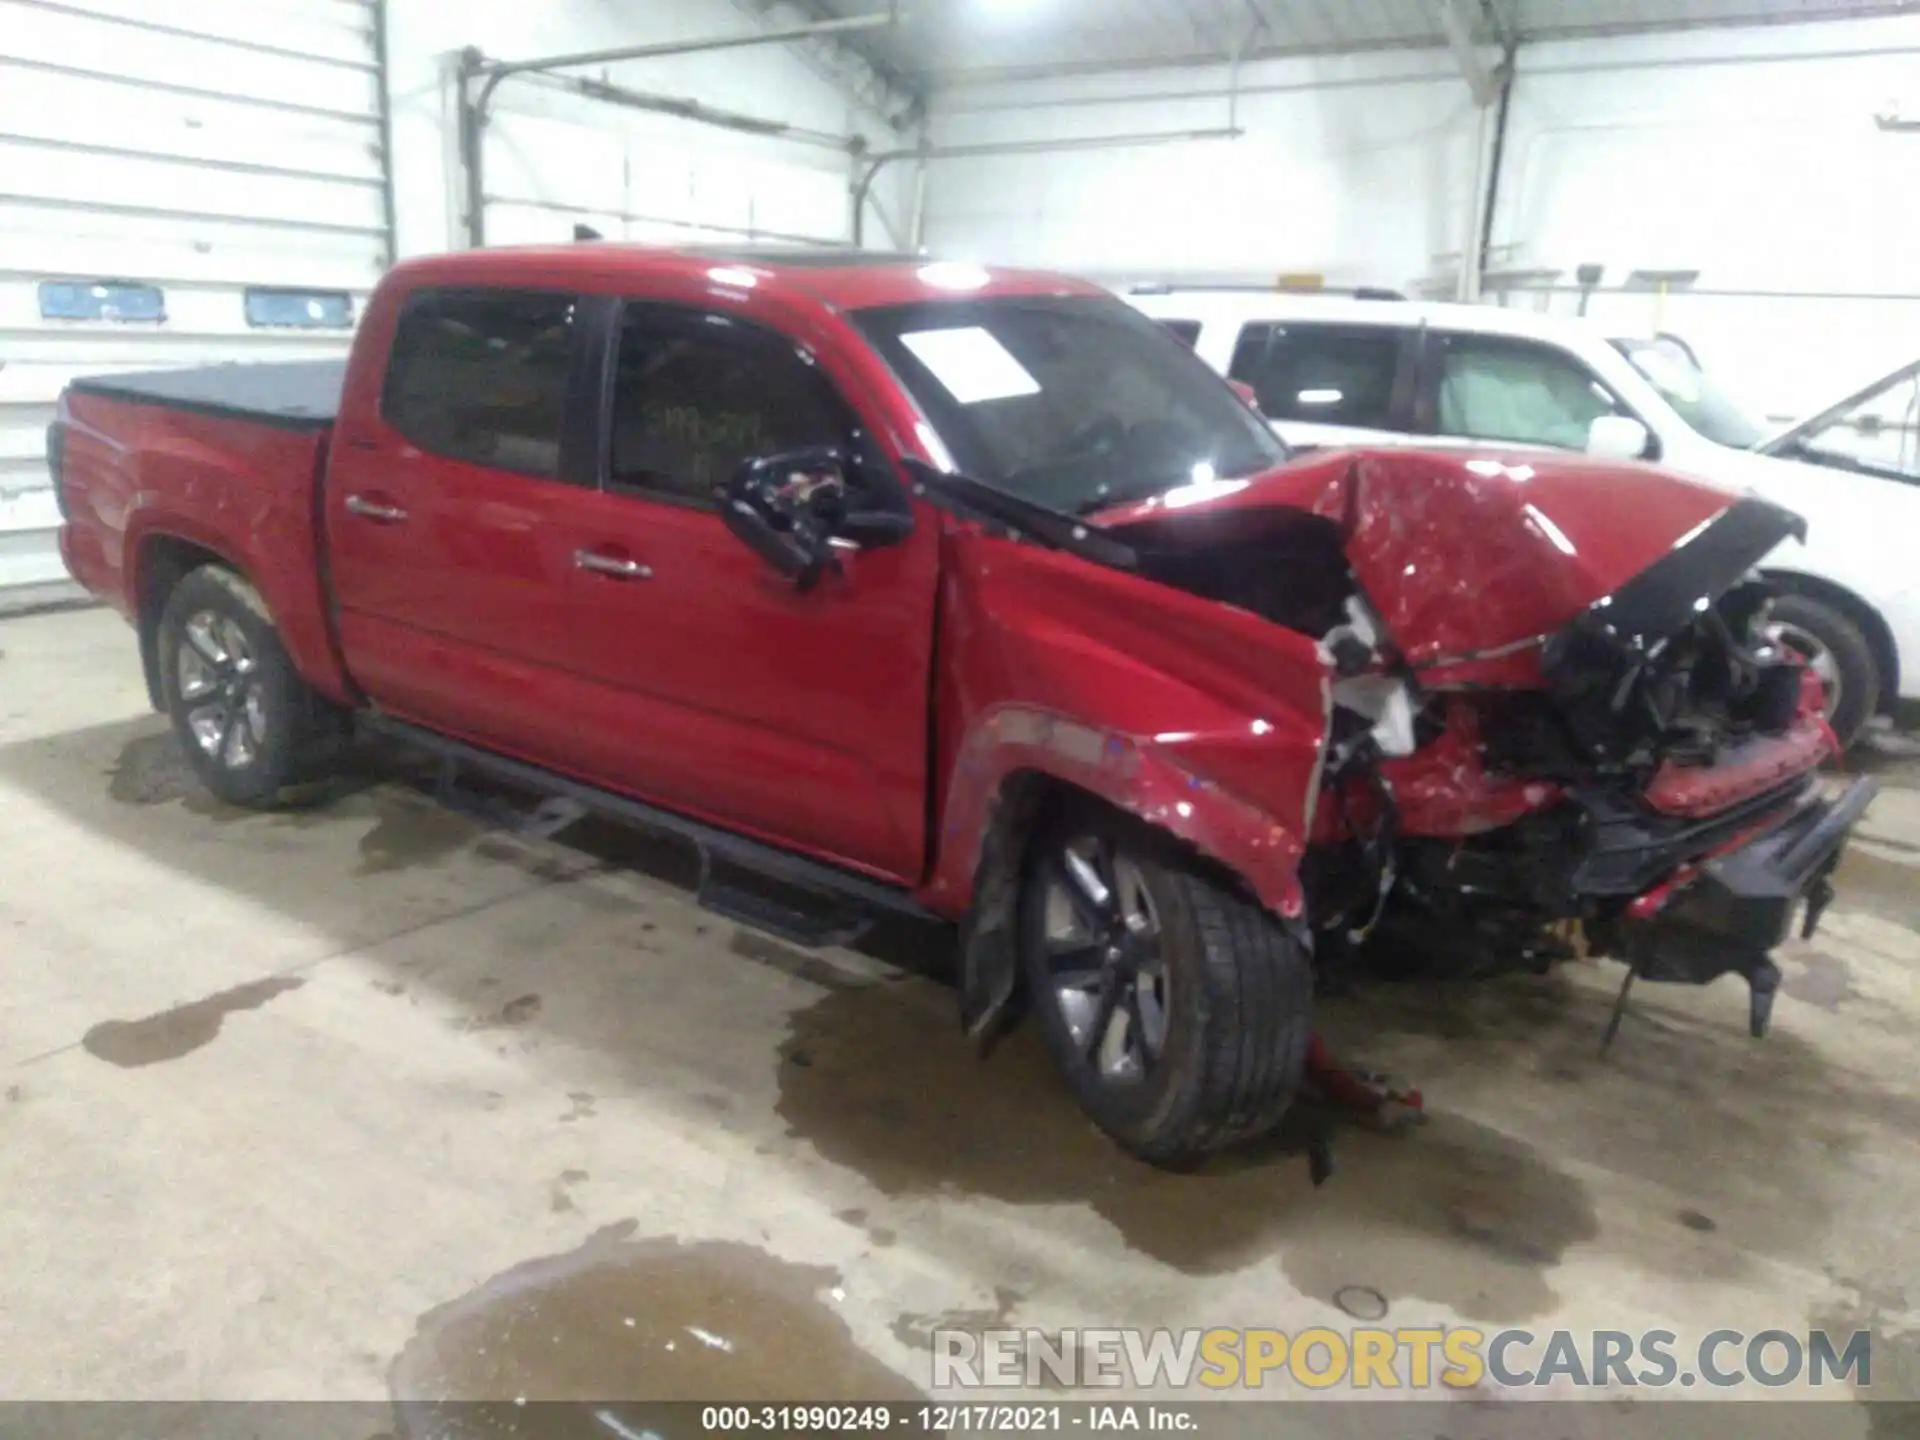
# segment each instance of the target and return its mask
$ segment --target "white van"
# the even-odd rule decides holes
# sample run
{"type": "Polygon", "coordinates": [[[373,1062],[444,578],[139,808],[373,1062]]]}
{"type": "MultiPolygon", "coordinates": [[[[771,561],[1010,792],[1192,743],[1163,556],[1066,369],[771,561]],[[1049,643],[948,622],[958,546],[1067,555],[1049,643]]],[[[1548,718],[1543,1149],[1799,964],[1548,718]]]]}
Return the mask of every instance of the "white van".
{"type": "Polygon", "coordinates": [[[1501,308],[1287,292],[1164,289],[1131,293],[1129,303],[1163,324],[1219,372],[1249,388],[1278,433],[1296,447],[1408,445],[1540,445],[1648,461],[1782,504],[1808,520],[1807,542],[1783,544],[1762,565],[1784,590],[1773,611],[1784,640],[1807,654],[1828,689],[1833,726],[1846,741],[1898,700],[1920,700],[1920,363],[1903,367],[1787,432],[1772,435],[1718,390],[1685,345],[1674,339],[1611,339],[1584,320],[1501,308]]]}

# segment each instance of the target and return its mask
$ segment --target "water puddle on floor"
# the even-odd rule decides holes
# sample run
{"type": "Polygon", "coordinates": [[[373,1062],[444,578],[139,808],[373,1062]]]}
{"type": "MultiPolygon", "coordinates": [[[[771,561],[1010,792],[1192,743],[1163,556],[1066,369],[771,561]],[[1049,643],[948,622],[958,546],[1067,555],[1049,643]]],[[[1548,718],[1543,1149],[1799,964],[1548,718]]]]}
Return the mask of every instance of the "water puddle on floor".
{"type": "Polygon", "coordinates": [[[1289,1138],[1223,1155],[1190,1174],[1170,1174],[1134,1161],[1083,1119],[1056,1078],[1033,1025],[1024,1026],[984,1064],[956,1038],[946,996],[907,985],[886,984],[829,994],[795,1016],[781,1056],[779,1112],[792,1134],[810,1142],[824,1158],[858,1171],[887,1196],[960,1192],[1036,1206],[1085,1203],[1114,1227],[1127,1247],[1191,1275],[1221,1274],[1273,1260],[1300,1291],[1329,1301],[1343,1286],[1370,1285],[1391,1299],[1444,1305],[1487,1321],[1516,1324],[1545,1312],[1556,1300],[1546,1278],[1568,1249],[1599,1234],[1593,1203],[1584,1185],[1530,1146],[1461,1116],[1435,1113],[1427,1125],[1404,1135],[1343,1128],[1334,1139],[1335,1175],[1322,1189],[1312,1187],[1305,1158],[1289,1138]]]}
{"type": "Polygon", "coordinates": [[[905,1378],[858,1346],[839,1312],[842,1279],[830,1268],[793,1265],[744,1244],[635,1241],[630,1221],[602,1229],[573,1252],[525,1262],[425,1316],[388,1374],[397,1412],[408,1435],[612,1435],[645,1433],[648,1403],[727,1398],[731,1403],[906,1401],[919,1397],[905,1378]],[[594,1403],[584,1411],[541,1406],[554,1401],[594,1403]],[[458,1402],[497,1402],[474,1412],[458,1402]]]}
{"type": "Polygon", "coordinates": [[[90,1028],[82,1038],[83,1049],[97,1058],[123,1068],[135,1068],[178,1059],[213,1042],[228,1015],[260,1008],[279,995],[301,987],[305,982],[297,977],[274,976],[244,984],[178,1007],[134,1021],[109,1020],[90,1028]]]}

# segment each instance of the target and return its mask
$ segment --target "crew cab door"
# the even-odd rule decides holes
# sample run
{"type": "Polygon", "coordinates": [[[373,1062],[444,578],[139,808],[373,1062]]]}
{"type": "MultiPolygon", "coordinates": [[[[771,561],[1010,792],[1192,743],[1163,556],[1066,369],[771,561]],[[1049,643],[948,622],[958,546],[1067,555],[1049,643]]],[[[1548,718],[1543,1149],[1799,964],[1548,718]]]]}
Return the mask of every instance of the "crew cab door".
{"type": "Polygon", "coordinates": [[[591,463],[591,387],[582,383],[586,355],[571,293],[480,288],[419,290],[407,297],[394,324],[385,375],[359,374],[346,398],[329,465],[325,501],[330,580],[345,659],[356,681],[378,705],[407,719],[540,760],[561,760],[569,747],[558,648],[566,629],[571,558],[562,533],[566,515],[584,493],[574,482],[591,463]]]}
{"type": "Polygon", "coordinates": [[[937,527],[924,521],[903,544],[840,552],[841,570],[803,595],[724,528],[711,493],[746,458],[823,444],[868,454],[854,479],[872,485],[899,485],[892,461],[875,450],[858,411],[827,377],[820,357],[779,332],[722,310],[636,302],[612,308],[602,485],[570,508],[569,664],[592,688],[591,713],[579,716],[579,757],[605,784],[890,878],[917,879],[924,858],[934,605],[939,555],[937,527]]]}

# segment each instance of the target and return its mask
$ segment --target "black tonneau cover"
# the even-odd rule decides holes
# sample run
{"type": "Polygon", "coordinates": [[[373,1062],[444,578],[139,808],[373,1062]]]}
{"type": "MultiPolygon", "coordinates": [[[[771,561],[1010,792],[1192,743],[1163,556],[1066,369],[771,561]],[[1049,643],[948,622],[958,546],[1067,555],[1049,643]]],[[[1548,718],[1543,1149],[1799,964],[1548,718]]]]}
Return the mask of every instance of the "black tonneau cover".
{"type": "Polygon", "coordinates": [[[303,431],[319,431],[331,425],[338,411],[346,365],[343,359],[270,363],[237,363],[198,368],[83,377],[72,380],[70,390],[132,402],[150,404],[303,431]]]}

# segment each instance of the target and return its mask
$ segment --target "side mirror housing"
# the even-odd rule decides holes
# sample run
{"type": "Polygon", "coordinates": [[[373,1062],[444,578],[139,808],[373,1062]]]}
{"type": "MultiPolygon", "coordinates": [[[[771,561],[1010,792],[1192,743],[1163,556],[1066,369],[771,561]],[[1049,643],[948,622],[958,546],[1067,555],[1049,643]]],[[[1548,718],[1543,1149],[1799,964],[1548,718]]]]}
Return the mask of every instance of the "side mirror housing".
{"type": "Polygon", "coordinates": [[[1599,458],[1621,460],[1637,460],[1647,457],[1653,436],[1642,422],[1627,416],[1605,415],[1597,418],[1591,423],[1585,449],[1587,454],[1599,458]]]}
{"type": "Polygon", "coordinates": [[[804,591],[813,588],[824,574],[840,569],[833,543],[837,540],[864,547],[901,543],[914,529],[911,510],[849,509],[846,455],[834,448],[814,448],[746,459],[727,483],[716,488],[715,497],[725,526],[778,573],[804,591]]]}

